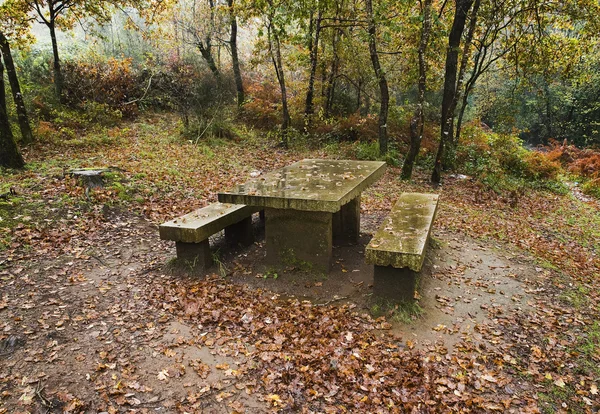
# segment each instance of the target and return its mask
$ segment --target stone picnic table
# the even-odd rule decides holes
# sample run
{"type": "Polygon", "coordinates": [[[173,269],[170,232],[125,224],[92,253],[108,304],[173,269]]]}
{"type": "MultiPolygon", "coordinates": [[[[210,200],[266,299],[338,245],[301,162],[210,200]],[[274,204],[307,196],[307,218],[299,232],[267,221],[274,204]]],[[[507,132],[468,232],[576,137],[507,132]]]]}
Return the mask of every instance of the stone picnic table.
{"type": "Polygon", "coordinates": [[[362,192],[385,174],[386,162],[343,160],[306,159],[263,175],[235,187],[230,191],[218,193],[218,200],[223,203],[241,204],[264,208],[266,219],[265,229],[266,237],[267,261],[274,265],[293,265],[326,272],[331,268],[332,245],[354,244],[358,242],[360,226],[360,201],[362,192]]]}

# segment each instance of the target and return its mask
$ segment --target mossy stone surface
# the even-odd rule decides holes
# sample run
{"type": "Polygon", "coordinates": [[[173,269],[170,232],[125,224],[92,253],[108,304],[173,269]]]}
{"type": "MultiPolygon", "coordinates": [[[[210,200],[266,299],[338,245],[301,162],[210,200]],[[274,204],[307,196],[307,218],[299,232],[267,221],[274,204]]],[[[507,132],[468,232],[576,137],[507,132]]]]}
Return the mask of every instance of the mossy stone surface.
{"type": "Polygon", "coordinates": [[[391,266],[395,268],[408,268],[416,272],[420,271],[424,260],[426,244],[428,240],[437,209],[439,195],[433,194],[403,193],[400,197],[383,223],[366,248],[365,254],[367,263],[379,266],[391,266]]]}
{"type": "Polygon", "coordinates": [[[218,196],[220,202],[240,204],[262,207],[308,211],[318,211],[335,213],[343,206],[355,198],[384,174],[386,166],[385,162],[371,161],[305,159],[237,186],[230,191],[220,192],[218,196]]]}
{"type": "Polygon", "coordinates": [[[265,235],[267,251],[267,260],[272,266],[294,267],[304,270],[308,270],[326,273],[330,271],[332,252],[332,213],[324,212],[303,211],[286,209],[276,209],[266,208],[266,222],[265,235]]]}
{"type": "Polygon", "coordinates": [[[164,223],[159,226],[160,239],[169,240],[186,243],[198,243],[228,226],[239,222],[250,216],[259,209],[245,205],[221,203],[214,203],[168,222],[164,223]]]}

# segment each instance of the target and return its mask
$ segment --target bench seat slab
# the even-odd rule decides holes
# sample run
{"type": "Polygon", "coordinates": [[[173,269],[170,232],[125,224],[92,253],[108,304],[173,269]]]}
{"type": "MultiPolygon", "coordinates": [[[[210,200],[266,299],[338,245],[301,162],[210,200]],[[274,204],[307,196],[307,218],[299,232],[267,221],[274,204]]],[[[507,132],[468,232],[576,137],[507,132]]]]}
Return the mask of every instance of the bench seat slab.
{"type": "Polygon", "coordinates": [[[260,209],[255,207],[224,203],[214,203],[168,222],[161,224],[159,228],[160,238],[164,240],[170,240],[185,243],[198,243],[206,239],[210,236],[229,226],[238,223],[260,209]]]}
{"type": "Polygon", "coordinates": [[[415,272],[420,272],[424,261],[426,244],[428,240],[437,208],[439,196],[435,194],[403,193],[382,225],[370,242],[365,251],[366,263],[378,266],[391,266],[395,268],[408,268],[415,272]]]}

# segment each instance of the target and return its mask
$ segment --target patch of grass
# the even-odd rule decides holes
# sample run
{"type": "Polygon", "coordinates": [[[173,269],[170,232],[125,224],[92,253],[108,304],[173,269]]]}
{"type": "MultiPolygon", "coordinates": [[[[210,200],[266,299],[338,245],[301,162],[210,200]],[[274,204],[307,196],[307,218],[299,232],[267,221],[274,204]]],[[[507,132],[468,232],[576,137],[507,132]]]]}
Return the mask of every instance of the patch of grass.
{"type": "Polygon", "coordinates": [[[270,278],[277,279],[279,276],[278,272],[273,268],[269,268],[264,272],[263,277],[265,279],[270,278]]]}
{"type": "Polygon", "coordinates": [[[577,286],[569,289],[564,292],[560,295],[560,299],[565,302],[569,304],[577,309],[581,308],[589,303],[589,296],[588,298],[589,290],[585,286],[581,285],[577,285],[577,286]]]}
{"type": "Polygon", "coordinates": [[[590,326],[588,326],[584,333],[580,336],[580,340],[576,347],[571,351],[571,355],[574,355],[578,369],[582,374],[591,376],[592,377],[600,378],[600,365],[597,361],[600,357],[600,322],[596,321],[590,326]]]}
{"type": "Polygon", "coordinates": [[[555,265],[549,261],[543,258],[538,257],[537,259],[536,257],[536,264],[540,267],[545,269],[552,270],[559,272],[560,272],[560,269],[555,265]]]}
{"type": "Polygon", "coordinates": [[[374,298],[370,308],[370,312],[373,317],[379,317],[384,316],[392,321],[407,324],[414,322],[423,312],[423,310],[417,301],[404,301],[396,302],[380,298],[374,298]]]}
{"type": "Polygon", "coordinates": [[[228,270],[227,268],[221,259],[220,251],[218,250],[212,253],[212,258],[213,262],[217,267],[219,275],[223,278],[227,277],[228,270]]]}
{"type": "Polygon", "coordinates": [[[578,406],[573,406],[572,400],[576,395],[575,389],[568,385],[561,387],[554,385],[551,380],[547,380],[548,391],[544,392],[538,394],[540,403],[541,413],[548,414],[565,411],[561,404],[566,404],[570,408],[570,412],[585,412],[585,408],[582,404],[578,406]]]}
{"type": "Polygon", "coordinates": [[[298,259],[293,249],[288,249],[280,252],[280,258],[282,262],[286,267],[290,267],[302,271],[309,272],[313,270],[313,264],[309,262],[298,259]]]}

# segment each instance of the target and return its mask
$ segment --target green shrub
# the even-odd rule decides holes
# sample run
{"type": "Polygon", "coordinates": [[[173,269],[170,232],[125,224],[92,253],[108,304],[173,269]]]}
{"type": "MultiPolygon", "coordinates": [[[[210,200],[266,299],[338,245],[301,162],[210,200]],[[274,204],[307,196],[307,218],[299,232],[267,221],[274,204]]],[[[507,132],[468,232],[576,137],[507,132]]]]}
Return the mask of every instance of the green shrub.
{"type": "Polygon", "coordinates": [[[545,185],[551,182],[555,182],[560,171],[560,164],[543,153],[535,151],[529,151],[522,146],[522,141],[514,135],[498,134],[484,131],[473,125],[464,128],[461,141],[456,152],[457,168],[463,172],[473,176],[482,183],[497,192],[512,191],[527,186],[562,191],[561,185],[545,185]]]}
{"type": "Polygon", "coordinates": [[[600,178],[596,178],[585,182],[582,186],[582,190],[584,194],[600,199],[600,178]]]}
{"type": "Polygon", "coordinates": [[[380,155],[379,146],[379,142],[357,142],[355,145],[355,152],[354,157],[359,160],[368,160],[375,161],[377,160],[386,161],[387,164],[394,166],[400,166],[400,155],[398,151],[394,146],[390,146],[387,153],[384,156],[380,155]]]}
{"type": "Polygon", "coordinates": [[[380,156],[379,151],[379,146],[378,142],[358,142],[356,146],[355,154],[355,158],[359,160],[378,160],[380,156]]]}

